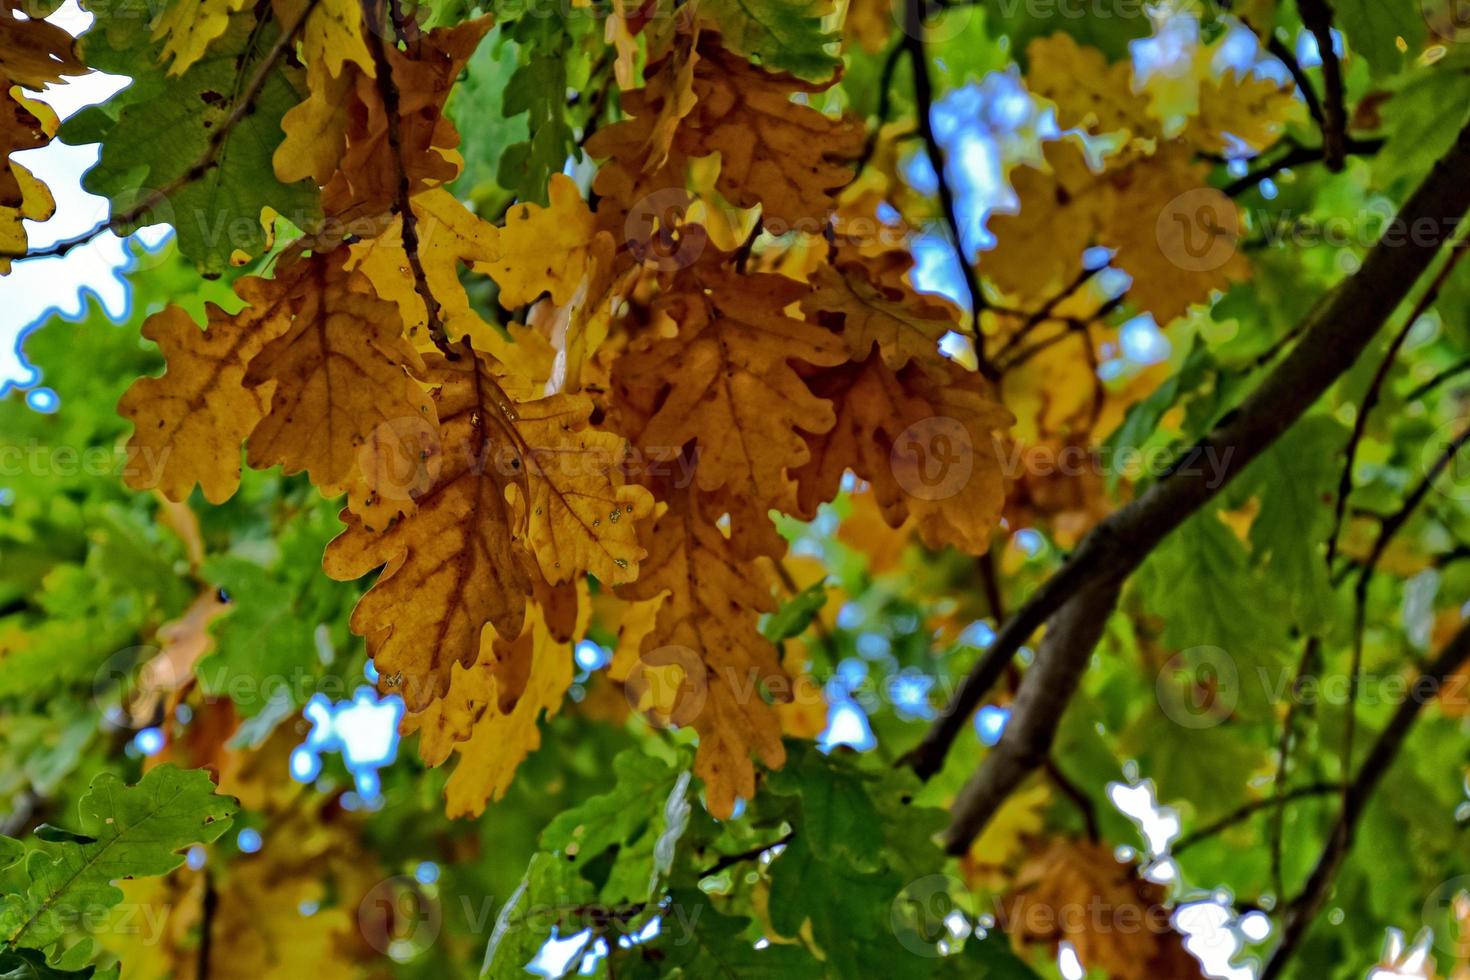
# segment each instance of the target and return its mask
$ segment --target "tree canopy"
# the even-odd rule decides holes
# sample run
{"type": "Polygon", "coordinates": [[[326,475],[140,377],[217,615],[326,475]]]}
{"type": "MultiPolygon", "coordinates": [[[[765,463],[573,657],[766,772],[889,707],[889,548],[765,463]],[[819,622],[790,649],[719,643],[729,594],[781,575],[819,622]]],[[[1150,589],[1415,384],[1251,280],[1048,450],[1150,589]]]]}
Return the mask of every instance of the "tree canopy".
{"type": "Polygon", "coordinates": [[[19,332],[18,356],[40,374],[0,404],[0,977],[440,976],[1113,978],[1470,976],[1470,275],[1462,263],[1470,196],[1470,23],[1461,0],[423,0],[80,0],[80,34],[57,24],[57,0],[0,0],[0,273],[37,284],[106,235],[128,240],[121,322],[100,303],[19,332]],[[44,237],[69,175],[36,163],[53,143],[98,150],[80,185],[108,202],[105,222],[77,238],[44,237]],[[60,118],[47,101],[92,71],[128,79],[111,97],[60,118]]]}

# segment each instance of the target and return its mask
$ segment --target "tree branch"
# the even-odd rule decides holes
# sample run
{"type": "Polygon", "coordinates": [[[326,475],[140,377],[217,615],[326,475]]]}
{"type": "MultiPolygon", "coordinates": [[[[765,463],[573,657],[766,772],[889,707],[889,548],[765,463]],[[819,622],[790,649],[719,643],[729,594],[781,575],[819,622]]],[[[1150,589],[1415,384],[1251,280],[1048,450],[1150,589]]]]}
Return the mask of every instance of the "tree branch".
{"type": "Polygon", "coordinates": [[[1327,0],[1298,0],[1298,7],[1303,23],[1316,39],[1320,54],[1325,90],[1322,109],[1321,128],[1323,138],[1322,159],[1329,172],[1340,172],[1344,168],[1347,142],[1347,123],[1342,66],[1335,49],[1332,34],[1333,11],[1327,0]]]}
{"type": "Polygon", "coordinates": [[[911,65],[916,105],[916,118],[929,162],[936,175],[940,203],[968,294],[978,371],[992,382],[999,377],[987,356],[981,319],[986,303],[974,265],[965,252],[959,223],[955,196],[946,175],[944,152],[935,135],[932,124],[933,89],[924,37],[922,0],[904,0],[905,8],[902,43],[911,65]]]}
{"type": "Polygon", "coordinates": [[[1331,794],[1339,790],[1335,783],[1319,782],[1297,787],[1284,793],[1250,801],[1211,824],[1179,839],[1169,848],[1169,855],[1175,856],[1203,841],[1224,831],[1263,810],[1306,798],[1331,794]]]}
{"type": "Polygon", "coordinates": [[[1272,980],[1279,977],[1305,937],[1307,930],[1325,903],[1336,875],[1354,842],[1357,827],[1368,800],[1396,757],[1424,705],[1436,698],[1443,684],[1470,660],[1470,623],[1466,623],[1418,678],[1405,699],[1398,707],[1350,786],[1342,809],[1322,854],[1304,890],[1292,904],[1280,943],[1269,959],[1261,975],[1261,980],[1272,980]]]}
{"type": "Polygon", "coordinates": [[[396,7],[396,0],[362,0],[364,19],[377,40],[369,45],[374,62],[377,88],[387,120],[387,140],[397,168],[396,207],[400,217],[402,243],[415,283],[415,287],[425,307],[426,328],[436,347],[451,361],[458,358],[440,316],[439,305],[433,295],[420,257],[417,218],[412,208],[410,179],[403,157],[400,128],[399,90],[392,76],[392,65],[388,55],[389,45],[400,39],[400,13],[396,7]],[[389,2],[394,4],[391,26],[385,22],[389,2]]]}
{"type": "MultiPolygon", "coordinates": [[[[1283,171],[1294,167],[1316,162],[1324,159],[1326,150],[1322,148],[1293,145],[1290,151],[1276,160],[1233,181],[1221,190],[1229,197],[1237,197],[1268,179],[1273,178],[1283,171]]],[[[1343,149],[1344,154],[1371,156],[1379,152],[1386,143],[1381,139],[1345,139],[1343,149]]]]}
{"type": "Polygon", "coordinates": [[[1116,601],[1121,579],[1110,576],[1079,593],[1054,617],[1041,646],[1035,665],[1024,675],[1002,737],[978,771],[961,790],[952,806],[951,823],[944,838],[948,853],[962,856],[1001,804],[1024,779],[1048,762],[1058,720],[1079,684],[1089,658],[1116,601]]]}
{"type": "Polygon", "coordinates": [[[1222,464],[1219,478],[1196,467],[1176,467],[1132,501],[1096,526],[1055,574],[1044,583],[1001,629],[991,646],[967,676],[923,741],[902,759],[926,779],[939,770],[951,744],[1022,644],[1046,621],[1097,581],[1120,580],[1132,572],[1165,536],[1200,509],[1297,420],[1358,357],[1402,301],[1470,207],[1470,183],[1462,179],[1470,164],[1470,130],[1468,126],[1413,194],[1354,275],[1343,282],[1311,315],[1299,341],[1242,404],[1182,459],[1199,459],[1209,452],[1222,464]],[[1442,235],[1424,235],[1425,224],[1440,229],[1442,235]]]}
{"type": "Polygon", "coordinates": [[[119,230],[130,226],[171,195],[207,174],[216,164],[228,135],[239,122],[253,111],[256,101],[268,80],[271,72],[290,47],[320,0],[309,0],[301,16],[289,30],[283,30],[255,72],[237,97],[228,116],[212,132],[204,152],[187,170],[162,187],[153,190],[130,208],[112,216],[85,232],[37,250],[18,253],[0,251],[0,256],[17,260],[63,256],[110,230],[121,236],[119,230]]]}

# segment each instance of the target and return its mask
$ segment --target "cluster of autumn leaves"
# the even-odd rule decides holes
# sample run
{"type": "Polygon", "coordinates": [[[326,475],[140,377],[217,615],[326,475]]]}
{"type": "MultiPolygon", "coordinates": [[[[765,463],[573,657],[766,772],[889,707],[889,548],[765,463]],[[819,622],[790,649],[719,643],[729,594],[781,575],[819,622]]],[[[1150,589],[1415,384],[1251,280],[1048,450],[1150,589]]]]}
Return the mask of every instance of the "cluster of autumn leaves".
{"type": "MultiPolygon", "coordinates": [[[[631,87],[639,32],[648,53],[642,86],[621,92],[621,120],[595,131],[583,148],[599,164],[588,203],[568,177],[552,177],[545,204],[517,203],[495,224],[472,212],[445,187],[463,168],[445,100],[492,23],[488,17],[427,31],[351,0],[278,1],[271,12],[306,68],[304,98],[283,117],[273,177],[318,191],[321,217],[269,260],[269,273],[237,279],[238,309],[209,308],[205,330],[174,306],[148,319],[143,332],[166,356],[166,373],[134,383],[119,408],[135,427],[129,450],[151,460],[132,479],[181,501],[197,486],[213,504],[231,497],[247,464],[305,474],[327,496],[345,495],[344,530],[323,557],[327,575],[349,581],[382,570],[352,615],[386,687],[401,693],[428,763],[464,756],[448,786],[450,813],[476,813],[503,790],[572,682],[566,644],[586,626],[591,576],[602,602],[620,601],[621,639],[611,676],[625,682],[664,650],[694,651],[678,683],[700,703],[682,719],[700,734],[697,767],[718,816],[755,791],[752,758],[779,768],[784,667],[758,625],[777,606],[772,564],[785,550],[770,513],[812,518],[851,473],[866,484],[889,526],[909,525],[927,545],[984,553],[1007,498],[1001,456],[1015,419],[988,380],[940,351],[942,337],[980,327],[997,350],[1035,351],[1000,387],[1028,442],[1086,439],[1098,423],[1095,368],[1105,309],[1069,287],[1089,246],[1104,244],[1134,280],[1129,302],[1165,324],[1245,272],[1241,259],[1186,269],[1150,217],[1182,196],[1234,216],[1234,206],[1205,185],[1197,154],[1225,154],[1224,130],[1255,151],[1277,139],[1294,106],[1288,87],[1232,75],[1201,84],[1189,123],[1168,132],[1130,71],[1060,35],[1031,43],[1027,86],[1056,105],[1059,123],[1080,133],[1047,144],[1045,165],[1015,172],[1021,214],[990,222],[1000,245],[980,265],[1002,299],[978,318],[912,288],[908,225],[880,219],[880,203],[897,191],[891,126],[870,146],[863,119],[825,114],[808,104],[831,86],[764,69],[733,49],[697,8],[655,21],[615,12],[610,30],[620,82],[631,87]],[[500,329],[480,318],[461,278],[493,278],[502,308],[525,312],[500,329]],[[960,475],[937,493],[927,485],[935,467],[960,475]],[[1081,337],[1086,358],[1056,341],[1081,337]]],[[[83,69],[64,31],[15,16],[6,4],[0,71],[28,88],[83,69]]],[[[186,72],[246,11],[178,4],[153,26],[171,73],[186,72]]],[[[12,162],[0,187],[0,235],[24,252],[20,219],[50,211],[46,190],[12,162]]],[[[54,117],[9,87],[6,150],[42,144],[56,129],[54,117]]],[[[1046,489],[1029,487],[1025,500],[1046,507],[1046,489]]]]}
{"type": "Polygon", "coordinates": [[[284,181],[309,178],[320,187],[326,222],[280,252],[269,277],[247,276],[236,282],[237,312],[212,307],[203,331],[181,309],[170,308],[150,318],[144,335],[160,344],[168,370],[125,394],[119,410],[135,424],[130,450],[156,460],[159,490],[179,500],[197,485],[212,503],[237,490],[242,442],[249,466],[300,472],[331,496],[346,494],[345,529],[325,552],[328,575],[348,581],[383,569],[350,620],[365,639],[385,688],[401,693],[431,765],[463,756],[447,787],[451,813],[478,813],[538,742],[537,718],[556,712],[573,677],[567,643],[586,626],[589,575],[626,604],[616,676],[621,681],[640,670],[639,659],[670,648],[693,651],[683,692],[698,691],[700,707],[685,719],[700,735],[697,767],[713,813],[730,814],[737,798],[754,794],[753,756],[775,768],[784,760],[776,702],[788,690],[776,648],[759,631],[761,616],[777,607],[770,561],[785,552],[771,510],[811,518],[851,471],[869,484],[895,527],[912,516],[923,539],[982,552],[999,517],[1004,492],[996,450],[1011,419],[977,374],[940,354],[939,339],[961,325],[958,311],[944,300],[917,296],[905,279],[912,258],[901,252],[854,242],[807,248],[799,278],[730,236],[749,235],[754,210],[714,230],[690,220],[689,173],[718,153],[711,189],[737,210],[758,209],[762,220],[826,228],[863,149],[862,123],[835,119],[790,100],[823,87],[766,71],[722,47],[719,35],[692,20],[651,38],[646,87],[624,93],[625,120],[602,129],[585,150],[604,162],[594,181],[595,209],[566,177],[553,177],[547,203],[511,206],[499,227],[471,213],[443,185],[458,173],[457,136],[444,100],[469,55],[489,28],[489,18],[409,36],[373,54],[376,41],[330,2],[308,14],[302,42],[310,97],[284,118],[276,175],[284,181]],[[935,500],[904,487],[899,435],[918,422],[944,415],[964,428],[954,448],[970,478],[935,500]],[[491,276],[506,309],[529,308],[505,335],[483,322],[468,300],[459,272],[491,276]]]}

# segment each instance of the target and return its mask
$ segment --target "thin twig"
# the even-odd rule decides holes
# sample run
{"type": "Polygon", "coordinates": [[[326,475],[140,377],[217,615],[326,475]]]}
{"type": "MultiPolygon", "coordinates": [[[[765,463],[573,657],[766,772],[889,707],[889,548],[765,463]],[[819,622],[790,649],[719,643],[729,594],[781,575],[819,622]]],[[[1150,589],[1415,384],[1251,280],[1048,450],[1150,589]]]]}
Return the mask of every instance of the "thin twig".
{"type": "Polygon", "coordinates": [[[1344,167],[1347,148],[1347,119],[1342,66],[1332,38],[1333,11],[1327,0],[1298,0],[1298,9],[1304,25],[1315,38],[1319,49],[1325,89],[1322,107],[1321,130],[1323,138],[1322,159],[1329,172],[1340,172],[1344,167]]]}
{"type": "Polygon", "coordinates": [[[786,845],[795,837],[795,830],[788,832],[772,842],[756,846],[742,852],[723,856],[708,868],[698,873],[700,880],[717,874],[735,865],[758,858],[763,854],[773,848],[786,845]]]}
{"type": "Polygon", "coordinates": [[[1176,857],[1187,849],[1240,823],[1257,813],[1285,802],[1291,802],[1310,797],[1330,794],[1337,791],[1337,786],[1331,783],[1321,782],[1294,788],[1282,794],[1262,798],[1245,803],[1229,814],[1202,828],[1175,841],[1169,848],[1169,854],[1176,857]]]}
{"type": "Polygon", "coordinates": [[[1278,36],[1267,28],[1268,34],[1267,51],[1281,62],[1287,68],[1304,100],[1310,117],[1321,126],[1323,120],[1323,111],[1321,101],[1310,79],[1306,74],[1296,57],[1278,36]]]}
{"type": "Polygon", "coordinates": [[[1421,400],[1439,387],[1462,374],[1470,373],[1470,358],[1466,358],[1443,370],[1414,389],[1406,396],[1406,400],[1411,402],[1421,400]]]}
{"type": "Polygon", "coordinates": [[[1345,461],[1340,477],[1335,505],[1334,522],[1327,546],[1327,562],[1330,569],[1335,559],[1348,500],[1353,487],[1353,474],[1360,445],[1365,435],[1370,418],[1380,400],[1383,387],[1400,350],[1418,321],[1437,300],[1443,286],[1467,250],[1464,242],[1457,242],[1451,249],[1447,260],[1393,339],[1373,376],[1361,402],[1345,452],[1345,461]]]}
{"type": "Polygon", "coordinates": [[[432,341],[449,361],[459,358],[441,320],[439,305],[430,288],[420,255],[417,219],[412,207],[410,178],[403,156],[400,128],[400,103],[398,87],[392,76],[392,64],[388,54],[389,45],[401,41],[401,15],[396,0],[387,0],[393,6],[391,32],[384,19],[388,15],[382,0],[362,0],[364,18],[378,41],[370,45],[375,67],[376,84],[386,118],[387,141],[397,169],[396,209],[400,216],[402,244],[415,282],[415,287],[425,307],[426,327],[432,341]]]}
{"type": "Polygon", "coordinates": [[[925,43],[921,0],[906,0],[902,43],[911,64],[916,105],[916,118],[929,162],[936,175],[938,194],[944,218],[953,242],[954,251],[968,293],[978,371],[992,382],[1000,377],[987,356],[982,328],[982,316],[986,303],[974,264],[966,254],[960,227],[955,196],[946,173],[944,152],[937,139],[932,126],[933,88],[927,51],[925,43]]]}
{"type": "MultiPolygon", "coordinates": [[[[1263,167],[1248,173],[1226,185],[1222,190],[1228,197],[1237,197],[1287,169],[1323,160],[1326,149],[1318,147],[1306,147],[1291,142],[1289,152],[1263,167]]],[[[1386,143],[1381,139],[1345,139],[1344,153],[1348,155],[1372,156],[1379,152],[1386,143]]]]}
{"type": "Polygon", "coordinates": [[[1281,975],[1303,941],[1310,926],[1325,903],[1336,875],[1354,842],[1357,828],[1367,802],[1394,761],[1423,707],[1436,698],[1442,686],[1470,660],[1470,623],[1465,623],[1433,661],[1419,676],[1391,718],[1350,786],[1345,803],[1316,866],[1303,891],[1291,905],[1280,943],[1266,964],[1259,980],[1274,980],[1281,975]]]}

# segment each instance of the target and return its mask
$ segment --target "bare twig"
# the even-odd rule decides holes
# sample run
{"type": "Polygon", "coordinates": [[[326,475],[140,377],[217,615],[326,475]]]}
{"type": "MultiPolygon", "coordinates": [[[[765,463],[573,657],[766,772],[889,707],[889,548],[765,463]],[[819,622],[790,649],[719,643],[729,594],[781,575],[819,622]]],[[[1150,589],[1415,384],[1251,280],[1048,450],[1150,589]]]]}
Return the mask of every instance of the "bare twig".
{"type": "MultiPolygon", "coordinates": [[[[1222,190],[1227,196],[1236,197],[1254,188],[1266,180],[1275,177],[1284,170],[1325,159],[1326,148],[1301,146],[1293,143],[1288,152],[1274,161],[1248,173],[1226,185],[1222,190]]],[[[1381,150],[1385,143],[1383,139],[1345,139],[1343,153],[1349,155],[1372,156],[1381,150]]]]}
{"type": "Polygon", "coordinates": [[[1463,374],[1470,373],[1470,358],[1466,358],[1441,371],[1411,391],[1406,397],[1407,402],[1417,401],[1425,397],[1447,382],[1463,374]]]}
{"type": "Polygon", "coordinates": [[[1321,101],[1311,81],[1295,56],[1281,39],[1267,28],[1268,38],[1266,47],[1268,52],[1279,60],[1287,68],[1303,98],[1311,118],[1321,126],[1324,117],[1321,101]]]}
{"type": "Polygon", "coordinates": [[[1306,798],[1327,795],[1336,792],[1338,787],[1333,783],[1320,782],[1297,787],[1284,793],[1258,799],[1245,803],[1229,814],[1202,828],[1180,838],[1169,847],[1169,854],[1176,856],[1201,842],[1218,834],[1240,823],[1263,810],[1306,798]]]}

